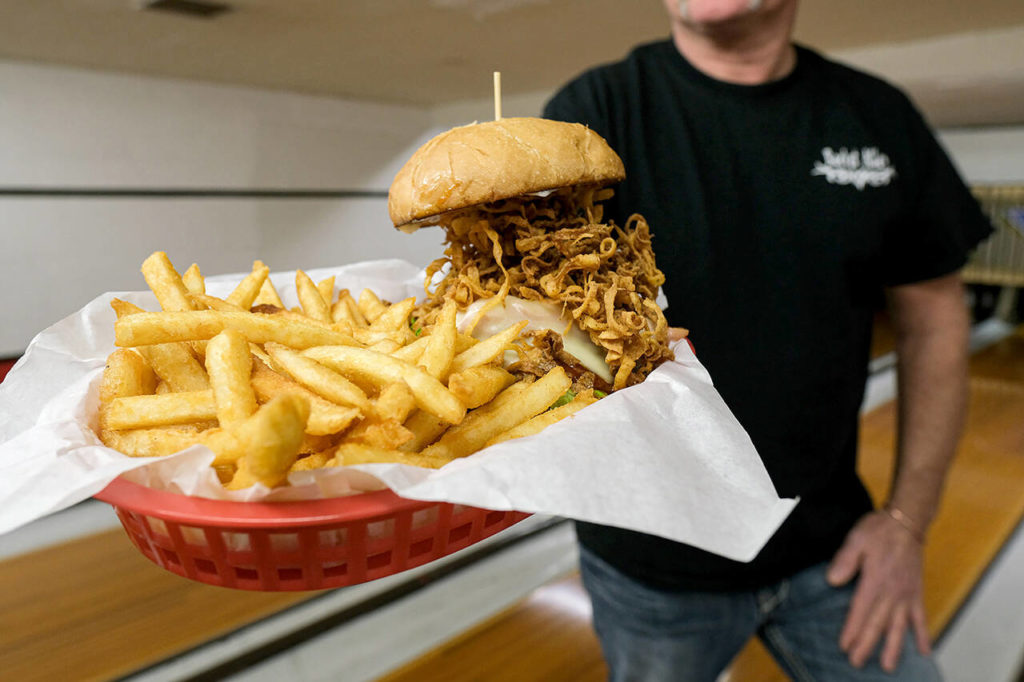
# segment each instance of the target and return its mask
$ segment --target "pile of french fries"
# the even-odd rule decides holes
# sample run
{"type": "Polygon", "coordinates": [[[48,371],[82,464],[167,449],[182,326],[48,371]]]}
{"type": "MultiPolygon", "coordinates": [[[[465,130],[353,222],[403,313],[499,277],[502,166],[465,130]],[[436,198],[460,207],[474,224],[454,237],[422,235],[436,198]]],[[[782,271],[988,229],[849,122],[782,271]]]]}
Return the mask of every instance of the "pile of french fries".
{"type": "Polygon", "coordinates": [[[243,489],[258,483],[272,487],[286,484],[291,471],[388,461],[435,469],[497,442],[532,434],[598,400],[590,390],[573,396],[569,377],[559,366],[535,381],[518,380],[501,365],[526,323],[516,324],[480,341],[457,331],[455,303],[447,302],[434,325],[420,329],[413,318],[414,298],[388,304],[368,289],[355,296],[343,289],[336,293],[334,277],[315,283],[300,269],[294,276],[299,307],[288,309],[269,278],[269,268],[260,261],[225,299],[207,295],[203,277],[195,264],[180,276],[164,252],[156,252],[144,261],[141,271],[163,310],[150,313],[117,298],[111,304],[116,314],[115,342],[118,347],[108,358],[100,389],[99,432],[102,443],[129,456],[164,456],[200,443],[215,452],[213,467],[227,489],[243,489]]]}

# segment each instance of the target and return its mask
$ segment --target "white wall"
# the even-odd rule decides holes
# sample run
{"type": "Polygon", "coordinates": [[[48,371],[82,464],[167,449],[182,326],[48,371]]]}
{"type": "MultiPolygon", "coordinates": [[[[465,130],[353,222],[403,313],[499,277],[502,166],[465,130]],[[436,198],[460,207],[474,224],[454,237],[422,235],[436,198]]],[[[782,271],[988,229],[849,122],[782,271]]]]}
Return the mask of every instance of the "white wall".
{"type": "Polygon", "coordinates": [[[1024,184],[1024,126],[1008,126],[993,128],[963,129],[942,130],[939,134],[940,139],[964,177],[972,184],[1024,184]]]}
{"type": "MultiPolygon", "coordinates": [[[[158,188],[387,190],[392,177],[411,152],[434,132],[428,110],[236,88],[5,62],[0,62],[0,188],[158,188]]],[[[392,256],[423,265],[440,253],[440,233],[425,230],[411,236],[399,233],[390,226],[384,198],[302,199],[61,198],[0,196],[0,357],[19,355],[34,334],[104,291],[145,288],[137,267],[149,252],[165,249],[181,270],[196,261],[207,274],[246,271],[258,257],[277,270],[316,267],[392,256]]]]}

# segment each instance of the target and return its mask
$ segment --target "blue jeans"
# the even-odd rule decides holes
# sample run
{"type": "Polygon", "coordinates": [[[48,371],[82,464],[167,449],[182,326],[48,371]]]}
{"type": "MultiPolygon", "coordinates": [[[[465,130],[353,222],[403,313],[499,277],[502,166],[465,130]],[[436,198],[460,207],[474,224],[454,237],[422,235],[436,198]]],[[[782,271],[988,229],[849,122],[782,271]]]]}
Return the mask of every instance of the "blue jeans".
{"type": "Polygon", "coordinates": [[[592,602],[594,623],[613,682],[713,682],[752,636],[757,635],[790,677],[798,681],[852,682],[883,681],[920,682],[941,680],[933,660],[920,654],[908,633],[897,670],[891,674],[882,670],[876,653],[860,670],[852,667],[837,643],[853,592],[853,584],[835,589],[825,581],[826,564],[816,565],[774,585],[755,590],[735,592],[665,591],[653,589],[623,574],[581,546],[581,573],[592,602]]]}

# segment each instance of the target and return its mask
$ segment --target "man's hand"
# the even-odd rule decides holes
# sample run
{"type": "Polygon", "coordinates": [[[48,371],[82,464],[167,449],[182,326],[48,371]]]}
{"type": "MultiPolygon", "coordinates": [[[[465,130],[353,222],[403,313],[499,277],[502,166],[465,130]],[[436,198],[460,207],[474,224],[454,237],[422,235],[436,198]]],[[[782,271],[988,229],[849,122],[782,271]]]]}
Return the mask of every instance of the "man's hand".
{"type": "Polygon", "coordinates": [[[827,580],[834,586],[846,584],[859,572],[860,576],[840,638],[839,647],[847,653],[851,664],[858,668],[864,665],[884,636],[884,642],[880,658],[883,669],[892,673],[898,665],[904,638],[909,627],[913,630],[919,651],[926,656],[931,650],[922,598],[922,546],[912,532],[883,511],[877,511],[863,517],[850,532],[828,569],[827,580]]]}

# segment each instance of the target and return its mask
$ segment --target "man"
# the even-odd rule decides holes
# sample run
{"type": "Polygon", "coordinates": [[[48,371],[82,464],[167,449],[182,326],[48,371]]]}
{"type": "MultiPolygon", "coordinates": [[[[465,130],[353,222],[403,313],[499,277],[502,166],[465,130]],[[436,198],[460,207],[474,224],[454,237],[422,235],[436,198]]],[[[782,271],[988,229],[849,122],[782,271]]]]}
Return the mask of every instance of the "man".
{"type": "Polygon", "coordinates": [[[669,323],[687,327],[721,394],[752,437],[781,495],[802,497],[790,518],[752,563],[738,563],[656,537],[585,523],[577,524],[584,581],[593,600],[595,624],[614,680],[713,680],[752,635],[758,634],[794,680],[938,679],[931,657],[921,594],[922,547],[964,419],[968,320],[958,271],[971,248],[992,229],[915,109],[897,89],[791,43],[797,0],[667,0],[672,40],[639,47],[621,62],[589,71],[562,89],[545,107],[545,117],[587,123],[623,156],[628,175],[607,208],[619,225],[633,211],[644,214],[653,230],[659,267],[666,272],[669,323]],[[862,400],[874,313],[888,299],[897,334],[900,422],[896,478],[886,506],[875,511],[855,472],[858,412],[862,400]]]}

